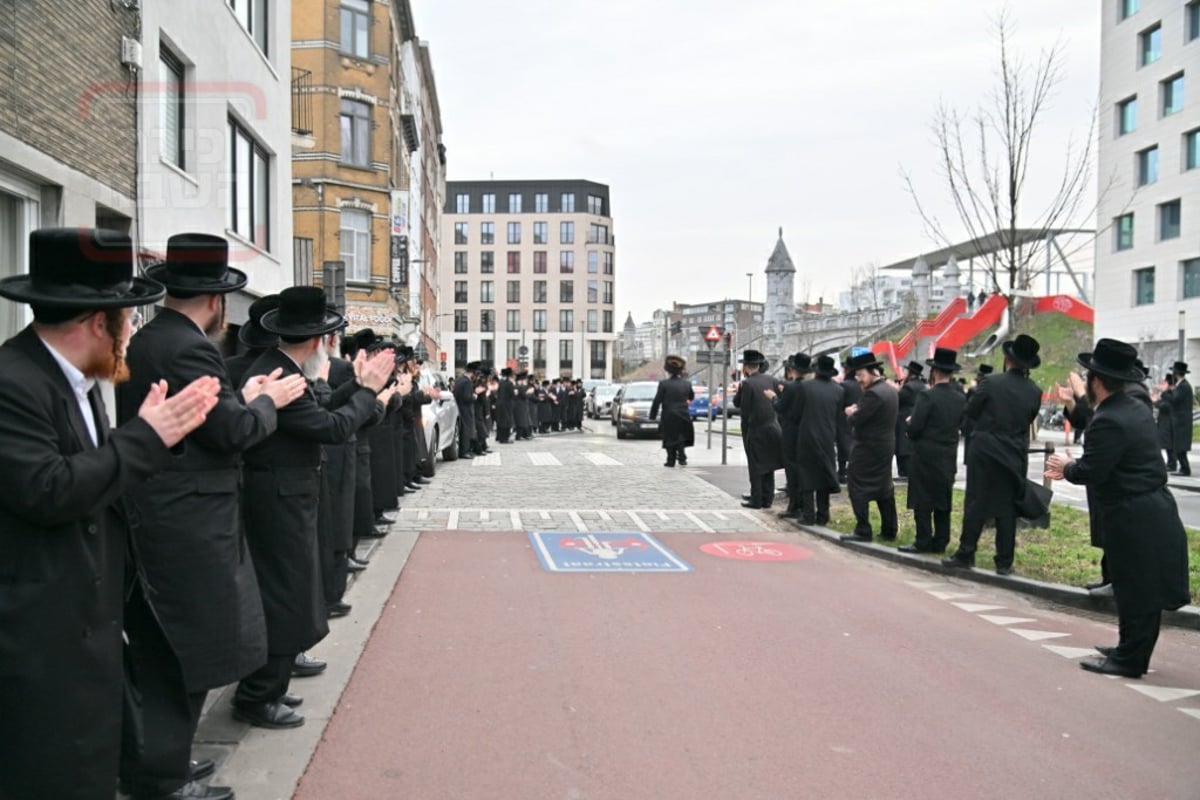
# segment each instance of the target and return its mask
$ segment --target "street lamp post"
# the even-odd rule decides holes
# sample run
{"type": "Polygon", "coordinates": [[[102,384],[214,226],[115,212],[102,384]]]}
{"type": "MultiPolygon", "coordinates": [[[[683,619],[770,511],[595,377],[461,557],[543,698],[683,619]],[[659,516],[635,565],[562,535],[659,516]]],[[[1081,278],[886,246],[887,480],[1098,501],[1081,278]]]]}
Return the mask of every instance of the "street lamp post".
{"type": "Polygon", "coordinates": [[[753,295],[752,291],[753,281],[753,272],[747,272],[746,275],[749,279],[748,294],[748,303],[752,303],[752,299],[753,295]]]}

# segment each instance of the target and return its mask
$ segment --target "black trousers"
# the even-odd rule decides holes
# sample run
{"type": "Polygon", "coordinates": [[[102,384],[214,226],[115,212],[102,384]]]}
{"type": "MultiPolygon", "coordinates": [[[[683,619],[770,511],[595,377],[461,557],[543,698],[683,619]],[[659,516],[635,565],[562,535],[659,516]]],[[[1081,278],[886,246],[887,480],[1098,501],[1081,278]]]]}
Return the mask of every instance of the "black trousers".
{"type": "Polygon", "coordinates": [[[353,530],[353,539],[355,549],[364,536],[371,536],[373,532],[375,513],[372,490],[371,464],[371,450],[358,450],[356,455],[355,498],[353,530]]]}
{"type": "Polygon", "coordinates": [[[1181,475],[1190,475],[1191,473],[1188,456],[1190,451],[1178,451],[1176,455],[1179,471],[1181,475]]]}
{"type": "Polygon", "coordinates": [[[241,704],[274,703],[287,692],[291,677],[291,670],[297,654],[278,655],[270,654],[266,664],[240,681],[235,694],[234,703],[241,704]]]}
{"type": "Polygon", "coordinates": [[[333,604],[341,601],[347,588],[349,571],[349,551],[341,550],[331,550],[323,546],[320,549],[320,557],[323,591],[326,604],[333,604]]]}
{"type": "Polygon", "coordinates": [[[673,465],[677,462],[683,464],[687,464],[686,448],[683,446],[678,446],[671,448],[665,448],[667,455],[667,464],[673,465]]]}
{"type": "MultiPolygon", "coordinates": [[[[1012,566],[1015,554],[1016,515],[1009,515],[995,518],[996,532],[996,554],[994,561],[996,568],[1007,568],[1012,566]]],[[[985,520],[982,516],[969,512],[964,514],[962,533],[955,558],[974,564],[976,550],[983,528],[985,520]]]]}
{"type": "Polygon", "coordinates": [[[508,443],[511,436],[512,430],[511,425],[497,423],[497,442],[508,443]]]}
{"type": "Polygon", "coordinates": [[[950,538],[950,510],[922,509],[914,509],[914,515],[916,530],[916,536],[914,544],[918,549],[943,552],[949,544],[950,538]]]}
{"type": "Polygon", "coordinates": [[[908,474],[909,455],[903,455],[897,454],[896,456],[897,472],[900,477],[907,478],[908,474]]]}
{"type": "Polygon", "coordinates": [[[126,681],[119,776],[122,785],[135,795],[168,795],[190,781],[191,748],[207,692],[188,692],[179,662],[137,585],[125,606],[124,628],[130,642],[125,649],[126,681]]]}
{"type": "Polygon", "coordinates": [[[798,509],[801,516],[801,521],[809,525],[813,523],[823,525],[829,523],[830,513],[830,491],[797,491],[798,509]]]}
{"type": "Polygon", "coordinates": [[[481,454],[487,450],[488,424],[488,420],[478,413],[475,417],[475,424],[476,432],[473,444],[475,453],[481,454]]]}
{"type": "Polygon", "coordinates": [[[475,427],[474,414],[469,418],[464,418],[460,419],[459,432],[459,452],[462,454],[468,454],[472,452],[472,445],[475,435],[475,427]]]}
{"type": "Polygon", "coordinates": [[[801,502],[799,488],[799,471],[798,467],[785,465],[786,490],[788,499],[787,512],[798,512],[801,507],[801,502]]]}
{"type": "Polygon", "coordinates": [[[1129,613],[1123,611],[1120,599],[1120,587],[1114,586],[1118,609],[1119,642],[1116,650],[1111,657],[1114,661],[1144,672],[1148,669],[1151,657],[1159,635],[1161,622],[1161,611],[1129,613]]]}
{"type": "MultiPolygon", "coordinates": [[[[881,524],[880,537],[888,540],[896,538],[898,528],[898,522],[896,504],[894,495],[875,499],[880,512],[881,524]]],[[[851,504],[856,520],[855,535],[873,536],[869,513],[871,501],[851,494],[851,504]]]]}
{"type": "Polygon", "coordinates": [[[752,470],[749,475],[750,481],[750,503],[761,508],[769,508],[773,502],[775,491],[775,475],[773,471],[756,473],[752,470]]]}
{"type": "Polygon", "coordinates": [[[1164,448],[1164,452],[1166,453],[1166,466],[1169,471],[1173,471],[1177,469],[1177,461],[1176,454],[1172,449],[1164,448]]]}

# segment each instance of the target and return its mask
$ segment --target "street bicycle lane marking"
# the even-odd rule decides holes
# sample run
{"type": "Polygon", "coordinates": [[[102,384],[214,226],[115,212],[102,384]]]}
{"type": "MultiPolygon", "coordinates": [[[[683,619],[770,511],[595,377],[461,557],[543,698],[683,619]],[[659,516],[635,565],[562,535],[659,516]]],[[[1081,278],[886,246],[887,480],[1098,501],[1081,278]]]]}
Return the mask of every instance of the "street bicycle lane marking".
{"type": "Polygon", "coordinates": [[[532,531],[527,535],[544,569],[551,572],[669,572],[678,573],[691,572],[692,568],[652,536],[644,532],[558,532],[532,531]]]}
{"type": "Polygon", "coordinates": [[[698,546],[702,552],[715,557],[733,560],[761,562],[783,562],[803,560],[812,557],[813,552],[803,547],[787,543],[760,541],[725,541],[708,543],[698,546]]]}

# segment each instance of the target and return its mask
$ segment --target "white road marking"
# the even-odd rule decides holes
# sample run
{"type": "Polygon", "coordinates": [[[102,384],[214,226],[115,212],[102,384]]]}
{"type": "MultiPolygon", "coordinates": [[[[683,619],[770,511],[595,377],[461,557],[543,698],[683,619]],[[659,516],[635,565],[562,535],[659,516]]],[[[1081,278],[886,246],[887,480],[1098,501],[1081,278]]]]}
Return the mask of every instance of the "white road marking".
{"type": "Polygon", "coordinates": [[[650,528],[640,517],[635,511],[627,511],[630,518],[639,529],[641,532],[650,532],[650,528]]]}
{"type": "Polygon", "coordinates": [[[703,531],[707,533],[713,533],[714,531],[711,527],[697,517],[695,513],[688,511],[690,512],[685,512],[685,516],[689,518],[693,523],[703,531]]]}
{"type": "Polygon", "coordinates": [[[522,528],[520,513],[516,510],[510,510],[510,519],[513,530],[521,530],[522,528]]]}
{"type": "Polygon", "coordinates": [[[726,515],[722,512],[718,511],[714,511],[713,513],[716,518],[720,521],[726,521],[727,519],[726,515]]]}
{"type": "Polygon", "coordinates": [[[667,514],[661,511],[657,511],[655,512],[661,521],[667,521],[668,519],[667,514]]]}
{"type": "Polygon", "coordinates": [[[602,453],[584,453],[583,457],[596,466],[621,466],[622,463],[602,453]]]}
{"type": "Polygon", "coordinates": [[[477,467],[482,466],[502,466],[501,455],[497,452],[481,456],[477,455],[473,460],[473,466],[477,467]]]}
{"type": "Polygon", "coordinates": [[[754,515],[751,511],[745,510],[741,510],[739,513],[747,519],[749,520],[757,527],[761,526],[761,522],[759,518],[754,515]]]}
{"type": "Polygon", "coordinates": [[[548,511],[540,511],[540,515],[543,520],[547,520],[550,519],[550,515],[548,511]]]}
{"type": "Polygon", "coordinates": [[[429,518],[429,514],[427,510],[422,510],[418,512],[418,520],[426,520],[429,518]]]}
{"type": "Polygon", "coordinates": [[[459,510],[451,510],[449,516],[447,525],[447,529],[452,530],[458,528],[459,518],[459,510]]]}
{"type": "Polygon", "coordinates": [[[1055,638],[1067,637],[1071,634],[1027,629],[1013,628],[1005,629],[1030,641],[1038,641],[1055,638]]]}
{"type": "Polygon", "coordinates": [[[907,584],[921,590],[927,590],[932,588],[947,585],[942,582],[934,582],[914,580],[907,580],[907,584]]]}
{"type": "Polygon", "coordinates": [[[1023,623],[1036,622],[1037,620],[1029,618],[1025,618],[1004,616],[999,616],[980,614],[979,618],[983,619],[998,625],[1006,625],[1023,623]]]}
{"type": "Polygon", "coordinates": [[[575,524],[577,531],[582,532],[587,531],[587,527],[577,511],[570,511],[569,515],[573,523],[575,524]]]}
{"type": "Polygon", "coordinates": [[[601,510],[597,513],[602,521],[611,521],[611,515],[606,511],[601,510]]]}
{"type": "Polygon", "coordinates": [[[928,591],[928,594],[940,600],[953,600],[973,597],[971,593],[936,591],[928,591]]]}
{"type": "Polygon", "coordinates": [[[1200,719],[1200,709],[1184,708],[1180,708],[1179,710],[1184,713],[1196,719],[1200,719]]]}
{"type": "Polygon", "coordinates": [[[975,603],[955,602],[951,604],[965,611],[971,613],[976,613],[984,611],[1000,610],[1006,608],[1003,606],[979,604],[975,603]]]}
{"type": "Polygon", "coordinates": [[[1124,684],[1128,687],[1160,702],[1171,702],[1194,696],[1200,695],[1200,690],[1195,690],[1134,684],[1124,684]]]}
{"type": "Polygon", "coordinates": [[[532,464],[538,466],[561,466],[561,462],[552,453],[546,452],[528,452],[528,456],[532,464]]]}
{"type": "Polygon", "coordinates": [[[1078,658],[1086,656],[1093,656],[1097,655],[1096,651],[1092,649],[1049,645],[1041,645],[1046,649],[1054,653],[1069,659],[1078,658]]]}
{"type": "Polygon", "coordinates": [[[490,512],[487,510],[480,510],[480,522],[487,521],[490,519],[490,512]]]}

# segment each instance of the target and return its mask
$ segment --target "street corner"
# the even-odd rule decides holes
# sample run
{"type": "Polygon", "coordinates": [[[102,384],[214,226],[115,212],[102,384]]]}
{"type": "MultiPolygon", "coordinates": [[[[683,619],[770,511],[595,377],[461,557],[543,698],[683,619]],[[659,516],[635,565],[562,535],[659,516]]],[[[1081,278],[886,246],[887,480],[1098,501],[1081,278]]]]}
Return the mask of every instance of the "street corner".
{"type": "Polygon", "coordinates": [[[528,535],[530,543],[544,569],[549,572],[564,573],[628,572],[679,573],[692,572],[692,567],[650,534],[645,532],[597,532],[593,533],[542,531],[530,531],[528,535]]]}

